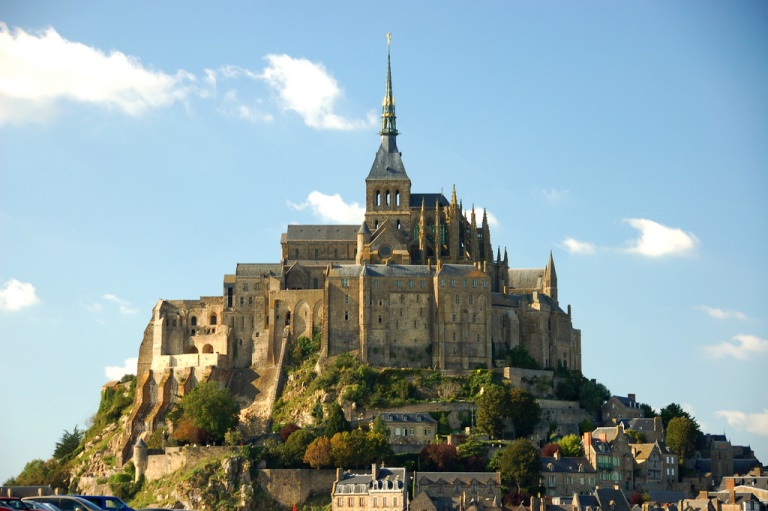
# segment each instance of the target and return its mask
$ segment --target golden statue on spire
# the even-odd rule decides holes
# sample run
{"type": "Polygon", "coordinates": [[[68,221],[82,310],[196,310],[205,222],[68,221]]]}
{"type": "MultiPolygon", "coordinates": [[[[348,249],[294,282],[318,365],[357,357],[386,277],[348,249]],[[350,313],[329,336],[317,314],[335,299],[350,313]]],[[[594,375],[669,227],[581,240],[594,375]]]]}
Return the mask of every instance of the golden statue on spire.
{"type": "Polygon", "coordinates": [[[392,33],[386,33],[388,43],[388,47],[391,43],[391,39],[392,33]]]}

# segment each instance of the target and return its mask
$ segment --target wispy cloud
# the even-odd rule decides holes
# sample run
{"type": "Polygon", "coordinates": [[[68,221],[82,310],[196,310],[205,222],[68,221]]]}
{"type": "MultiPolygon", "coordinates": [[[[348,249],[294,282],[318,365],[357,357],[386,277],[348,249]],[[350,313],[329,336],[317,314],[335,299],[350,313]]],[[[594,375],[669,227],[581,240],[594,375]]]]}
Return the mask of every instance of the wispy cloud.
{"type": "Polygon", "coordinates": [[[673,255],[689,255],[699,243],[695,235],[686,232],[678,228],[667,227],[651,220],[634,218],[624,221],[639,231],[639,237],[629,243],[626,251],[648,257],[661,257],[673,255]]]}
{"type": "Polygon", "coordinates": [[[64,39],[51,27],[40,33],[29,33],[19,28],[9,29],[6,24],[0,23],[0,96],[0,123],[46,122],[55,115],[57,104],[64,100],[90,104],[118,110],[130,115],[137,115],[150,109],[167,106],[188,96],[194,77],[187,72],[179,71],[173,75],[147,69],[135,58],[114,50],[107,54],[98,49],[64,39]]]}
{"type": "Polygon", "coordinates": [[[123,366],[107,366],[104,368],[106,377],[111,381],[120,379],[127,374],[136,374],[137,368],[138,358],[129,358],[124,360],[123,366]]]}
{"type": "Polygon", "coordinates": [[[712,307],[701,305],[694,308],[704,311],[708,315],[713,318],[720,320],[736,319],[739,320],[748,320],[747,316],[743,313],[738,311],[730,311],[712,307]]]}
{"type": "Polygon", "coordinates": [[[343,92],[336,80],[322,64],[301,58],[295,58],[284,54],[279,55],[266,55],[269,64],[260,75],[278,94],[283,108],[298,113],[309,127],[320,129],[348,130],[365,129],[375,126],[376,119],[371,112],[366,119],[351,119],[338,114],[336,110],[336,102],[343,97],[343,92]]]}
{"type": "Polygon", "coordinates": [[[322,221],[337,224],[361,224],[364,218],[365,208],[357,203],[346,203],[339,194],[331,195],[327,195],[318,191],[312,191],[305,202],[297,204],[288,201],[288,206],[293,209],[299,211],[308,210],[322,221]]]}
{"type": "Polygon", "coordinates": [[[706,354],[712,358],[734,357],[735,358],[745,360],[754,356],[768,353],[768,340],[752,335],[741,334],[733,337],[732,341],[724,341],[719,344],[712,346],[706,346],[703,348],[706,354]]]}
{"type": "Polygon", "coordinates": [[[580,241],[570,237],[568,237],[560,243],[569,253],[576,254],[593,254],[597,251],[595,245],[589,242],[580,241]]]}
{"type": "Polygon", "coordinates": [[[111,304],[117,305],[119,312],[124,315],[132,315],[138,312],[138,309],[134,307],[127,301],[113,294],[105,294],[100,297],[100,301],[96,301],[80,304],[87,311],[96,314],[103,312],[105,310],[105,306],[111,304]]]}
{"type": "Polygon", "coordinates": [[[567,198],[570,193],[570,190],[560,190],[552,188],[548,189],[540,188],[533,193],[537,196],[543,198],[546,202],[551,203],[558,203],[563,201],[567,198]]]}
{"type": "Polygon", "coordinates": [[[15,279],[11,279],[3,284],[2,288],[0,288],[0,310],[5,311],[14,312],[39,303],[39,298],[37,297],[35,288],[32,284],[19,281],[15,279]]]}
{"type": "Polygon", "coordinates": [[[768,436],[768,408],[761,413],[746,413],[741,411],[725,410],[714,412],[717,417],[725,418],[729,425],[739,430],[750,432],[763,436],[768,436]]]}

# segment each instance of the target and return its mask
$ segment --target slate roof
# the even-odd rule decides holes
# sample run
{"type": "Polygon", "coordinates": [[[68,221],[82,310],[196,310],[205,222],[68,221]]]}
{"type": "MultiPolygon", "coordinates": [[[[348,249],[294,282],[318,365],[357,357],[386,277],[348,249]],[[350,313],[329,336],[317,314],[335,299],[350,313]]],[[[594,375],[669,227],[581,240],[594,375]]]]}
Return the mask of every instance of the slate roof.
{"type": "Polygon", "coordinates": [[[417,278],[429,278],[433,277],[433,273],[428,266],[422,265],[383,265],[379,264],[369,265],[337,264],[339,265],[333,265],[329,274],[331,276],[339,276],[360,277],[364,276],[371,277],[390,277],[417,278]]]}
{"type": "Polygon", "coordinates": [[[409,179],[402,161],[401,154],[397,149],[396,144],[392,143],[390,152],[385,148],[384,144],[380,145],[374,160],[373,165],[365,181],[372,180],[409,179]]]}
{"type": "Polygon", "coordinates": [[[363,474],[355,474],[347,472],[343,474],[336,487],[336,493],[358,493],[358,488],[350,487],[350,485],[356,485],[360,484],[365,485],[371,489],[402,489],[405,483],[405,476],[406,478],[405,468],[387,467],[379,467],[376,481],[385,481],[399,484],[395,485],[391,488],[377,488],[369,487],[369,485],[373,486],[373,477],[371,473],[363,474]]]}
{"type": "Polygon", "coordinates": [[[432,209],[434,210],[436,203],[443,207],[451,205],[446,197],[441,193],[411,193],[409,206],[412,208],[421,208],[423,202],[426,210],[432,209]]]}
{"type": "Polygon", "coordinates": [[[650,490],[648,492],[650,496],[650,501],[662,503],[667,503],[676,504],[686,498],[686,493],[678,491],[658,490],[650,490]]]}
{"type": "Polygon", "coordinates": [[[470,485],[474,479],[479,483],[485,484],[491,479],[498,487],[501,483],[499,472],[417,472],[415,475],[416,484],[433,484],[442,479],[447,484],[453,484],[457,479],[464,485],[470,485]]]}
{"type": "Polygon", "coordinates": [[[276,276],[282,275],[283,266],[278,263],[273,264],[267,263],[246,264],[242,263],[238,263],[236,267],[236,275],[243,277],[259,277],[263,275],[276,276]]]}
{"type": "Polygon", "coordinates": [[[464,265],[456,264],[444,264],[438,272],[438,275],[450,277],[452,276],[461,277],[473,277],[484,278],[488,276],[485,273],[478,269],[474,265],[468,264],[464,265]]]}
{"type": "Polygon", "coordinates": [[[620,511],[630,511],[631,508],[626,498],[621,490],[610,488],[598,488],[595,489],[594,494],[603,510],[620,511]]]}
{"type": "Polygon", "coordinates": [[[625,430],[630,430],[643,432],[647,431],[652,433],[654,430],[654,418],[635,418],[633,419],[622,419],[617,422],[620,423],[624,426],[625,430]]]}
{"type": "Polygon", "coordinates": [[[386,412],[372,415],[374,421],[377,415],[381,417],[386,422],[432,423],[436,423],[438,422],[427,413],[389,413],[386,412]]]}
{"type": "Polygon", "coordinates": [[[587,459],[583,457],[561,457],[559,460],[554,457],[539,456],[539,459],[542,472],[556,472],[577,473],[595,473],[595,470],[587,459]],[[579,470],[579,466],[581,466],[581,472],[579,470]]]}
{"type": "Polygon", "coordinates": [[[357,225],[288,225],[286,240],[289,241],[356,241],[358,232],[361,227],[360,223],[357,225]]]}
{"type": "Polygon", "coordinates": [[[536,289],[540,288],[541,283],[545,270],[544,268],[538,268],[534,269],[509,269],[508,271],[510,288],[515,289],[536,289]]]}

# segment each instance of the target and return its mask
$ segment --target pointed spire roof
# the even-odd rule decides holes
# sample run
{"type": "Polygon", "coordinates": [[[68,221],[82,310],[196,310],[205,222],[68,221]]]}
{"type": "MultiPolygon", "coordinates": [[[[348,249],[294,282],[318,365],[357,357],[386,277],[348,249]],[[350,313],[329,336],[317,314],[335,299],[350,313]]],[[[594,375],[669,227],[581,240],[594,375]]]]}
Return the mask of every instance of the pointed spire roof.
{"type": "Polygon", "coordinates": [[[388,43],[387,73],[385,94],[382,104],[381,144],[366,180],[379,180],[402,179],[410,180],[407,174],[399,151],[396,144],[396,138],[398,134],[396,126],[395,103],[392,91],[391,76],[391,65],[390,50],[391,34],[387,34],[388,43]]]}
{"type": "Polygon", "coordinates": [[[556,283],[557,276],[556,275],[555,267],[553,259],[552,251],[550,249],[550,253],[549,258],[547,265],[546,270],[551,280],[551,281],[556,283]]]}

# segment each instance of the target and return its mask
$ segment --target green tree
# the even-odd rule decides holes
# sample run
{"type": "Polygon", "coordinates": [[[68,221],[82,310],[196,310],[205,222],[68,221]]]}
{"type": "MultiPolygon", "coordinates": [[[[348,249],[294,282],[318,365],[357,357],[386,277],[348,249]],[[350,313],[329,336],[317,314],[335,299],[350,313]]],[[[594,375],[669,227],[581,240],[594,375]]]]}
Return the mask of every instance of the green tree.
{"type": "Polygon", "coordinates": [[[76,425],[71,433],[65,430],[60,440],[56,443],[53,455],[54,459],[61,461],[65,461],[71,458],[78,448],[84,436],[84,432],[79,430],[76,425]]]}
{"type": "Polygon", "coordinates": [[[334,401],[329,405],[325,427],[325,437],[332,438],[338,433],[351,431],[351,427],[350,424],[345,417],[342,409],[338,402],[334,401]]]}
{"type": "Polygon", "coordinates": [[[532,394],[522,389],[514,388],[509,393],[510,397],[508,413],[515,427],[515,432],[517,437],[526,437],[532,434],[536,426],[541,419],[542,411],[540,406],[532,394]]]}
{"type": "Polygon", "coordinates": [[[666,431],[666,444],[680,457],[680,465],[684,465],[685,461],[695,448],[695,442],[698,437],[698,433],[696,425],[693,420],[685,417],[673,417],[670,421],[666,431]]]}
{"type": "Polygon", "coordinates": [[[526,438],[519,438],[510,443],[502,450],[497,452],[491,461],[490,466],[493,470],[498,470],[501,474],[503,484],[515,485],[519,494],[523,491],[532,492],[538,488],[541,471],[539,460],[539,454],[536,448],[526,438]]]}
{"type": "Polygon", "coordinates": [[[636,443],[646,443],[646,437],[644,433],[640,431],[634,430],[628,430],[624,433],[636,443]]]}
{"type": "Polygon", "coordinates": [[[673,418],[685,418],[692,421],[695,429],[697,439],[701,434],[701,430],[696,420],[677,403],[671,403],[660,410],[660,414],[664,428],[667,429],[670,423],[673,418]]]}
{"type": "Polygon", "coordinates": [[[507,364],[511,367],[515,367],[527,369],[542,369],[538,363],[529,353],[526,349],[521,346],[516,346],[508,351],[506,358],[507,364]]]}
{"type": "Polygon", "coordinates": [[[239,407],[229,390],[212,381],[206,381],[199,384],[181,399],[178,406],[181,418],[186,419],[195,427],[205,431],[213,443],[220,443],[224,438],[226,432],[239,423],[239,407]]]}
{"type": "Polygon", "coordinates": [[[390,458],[393,454],[392,448],[388,439],[388,430],[386,434],[372,429],[367,433],[366,438],[368,445],[368,451],[370,454],[369,462],[380,462],[385,459],[390,458]]]}
{"type": "Polygon", "coordinates": [[[650,405],[643,403],[639,405],[642,410],[643,410],[644,418],[653,418],[659,415],[650,405]]]}
{"type": "Polygon", "coordinates": [[[477,413],[477,428],[479,432],[487,434],[492,438],[501,438],[503,431],[503,418],[510,416],[512,403],[510,393],[505,386],[493,384],[488,384],[483,388],[483,392],[474,400],[478,406],[477,413]]]}
{"type": "Polygon", "coordinates": [[[582,407],[590,413],[594,415],[598,414],[602,406],[610,397],[610,392],[603,384],[589,380],[584,380],[579,391],[579,402],[582,407]]]}
{"type": "Polygon", "coordinates": [[[593,422],[592,421],[588,419],[584,419],[579,425],[579,429],[580,435],[582,435],[587,432],[591,432],[595,430],[595,426],[593,422]]]}
{"type": "Polygon", "coordinates": [[[557,443],[561,448],[561,452],[563,456],[568,457],[579,457],[581,448],[579,436],[574,434],[570,434],[561,438],[557,443]]]}
{"type": "Polygon", "coordinates": [[[288,467],[300,467],[304,461],[305,454],[310,444],[315,440],[316,436],[310,431],[306,429],[299,429],[292,433],[287,439],[283,445],[281,451],[281,457],[283,462],[283,466],[288,467]]]}
{"type": "Polygon", "coordinates": [[[373,432],[382,434],[385,438],[389,438],[390,432],[386,425],[386,424],[381,415],[377,415],[377,416],[372,423],[371,430],[373,432]]]}

